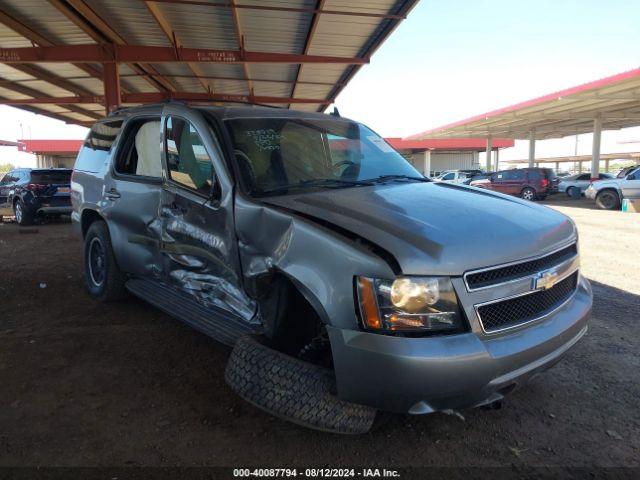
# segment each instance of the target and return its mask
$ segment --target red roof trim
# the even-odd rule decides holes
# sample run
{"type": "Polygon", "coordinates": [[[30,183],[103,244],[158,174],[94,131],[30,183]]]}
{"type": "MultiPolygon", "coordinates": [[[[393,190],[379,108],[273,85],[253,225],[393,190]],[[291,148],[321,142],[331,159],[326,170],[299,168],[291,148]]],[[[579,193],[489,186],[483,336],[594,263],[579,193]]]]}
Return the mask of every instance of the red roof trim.
{"type": "Polygon", "coordinates": [[[35,154],[52,153],[62,154],[65,153],[74,154],[78,153],[83,143],[83,140],[18,140],[19,144],[20,144],[18,148],[22,151],[35,154]]]}
{"type": "MultiPolygon", "coordinates": [[[[460,150],[483,151],[486,149],[486,141],[481,138],[453,138],[437,139],[413,140],[393,137],[384,139],[397,150],[460,150]]],[[[505,148],[514,146],[514,139],[509,139],[497,138],[493,140],[493,148],[505,148]]]]}
{"type": "Polygon", "coordinates": [[[494,117],[501,114],[513,112],[522,109],[538,105],[551,101],[555,101],[563,97],[613,85],[632,78],[640,76],[640,68],[614,75],[562,90],[516,104],[458,121],[412,135],[405,139],[410,140],[432,133],[448,129],[477,121],[494,117]]]}

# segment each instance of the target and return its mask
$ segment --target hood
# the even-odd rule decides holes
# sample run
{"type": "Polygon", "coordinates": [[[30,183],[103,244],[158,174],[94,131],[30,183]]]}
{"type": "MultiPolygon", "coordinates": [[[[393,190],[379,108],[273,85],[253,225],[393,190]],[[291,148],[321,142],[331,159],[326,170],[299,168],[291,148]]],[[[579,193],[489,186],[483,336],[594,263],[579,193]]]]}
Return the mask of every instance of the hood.
{"type": "Polygon", "coordinates": [[[403,183],[329,190],[295,195],[266,198],[264,202],[328,222],[368,240],[392,254],[398,262],[404,274],[421,275],[460,275],[466,271],[522,259],[549,252],[576,238],[575,227],[569,218],[552,209],[512,197],[471,187],[434,182],[430,183],[403,183]]]}

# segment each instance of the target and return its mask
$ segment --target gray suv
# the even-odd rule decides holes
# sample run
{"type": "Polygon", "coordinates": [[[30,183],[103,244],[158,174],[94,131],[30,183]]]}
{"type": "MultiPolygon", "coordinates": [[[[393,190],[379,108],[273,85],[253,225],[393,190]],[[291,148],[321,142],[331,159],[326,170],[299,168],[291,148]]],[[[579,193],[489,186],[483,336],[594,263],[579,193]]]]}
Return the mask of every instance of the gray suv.
{"type": "Polygon", "coordinates": [[[576,227],[571,220],[556,211],[506,195],[462,185],[434,182],[424,177],[378,135],[360,123],[335,116],[260,107],[194,107],[171,103],[119,111],[94,125],[79,153],[72,180],[73,222],[83,239],[87,291],[99,301],[120,300],[130,292],[232,348],[224,377],[232,388],[252,404],[299,424],[332,432],[359,433],[370,429],[377,409],[414,414],[498,404],[503,397],[534,375],[552,366],[585,334],[592,303],[590,284],[580,273],[576,227]]]}

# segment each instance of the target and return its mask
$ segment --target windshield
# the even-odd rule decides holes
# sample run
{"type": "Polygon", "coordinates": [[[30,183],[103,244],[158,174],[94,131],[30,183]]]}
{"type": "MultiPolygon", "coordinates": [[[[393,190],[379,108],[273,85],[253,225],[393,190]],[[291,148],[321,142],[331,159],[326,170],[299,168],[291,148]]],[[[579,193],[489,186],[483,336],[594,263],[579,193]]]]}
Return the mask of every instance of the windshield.
{"type": "Polygon", "coordinates": [[[369,181],[386,176],[412,177],[423,178],[417,170],[380,137],[366,127],[357,123],[337,118],[316,119],[286,118],[233,119],[225,122],[231,135],[236,159],[245,186],[251,195],[258,196],[276,193],[283,194],[316,188],[341,188],[365,184],[369,181]]]}

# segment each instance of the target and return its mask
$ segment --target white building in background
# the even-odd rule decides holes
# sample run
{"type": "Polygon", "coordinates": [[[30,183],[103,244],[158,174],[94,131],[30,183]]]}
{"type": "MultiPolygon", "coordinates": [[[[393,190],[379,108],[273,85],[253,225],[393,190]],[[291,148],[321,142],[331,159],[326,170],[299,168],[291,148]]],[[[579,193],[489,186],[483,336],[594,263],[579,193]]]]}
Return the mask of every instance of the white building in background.
{"type": "MultiPolygon", "coordinates": [[[[479,138],[457,138],[414,140],[406,140],[399,138],[386,138],[386,141],[390,144],[404,156],[422,173],[429,176],[434,176],[445,170],[472,169],[480,169],[479,152],[486,152],[486,140],[479,138]]],[[[511,139],[493,139],[492,149],[494,153],[495,166],[498,160],[499,149],[513,147],[515,141],[511,139]]]]}

